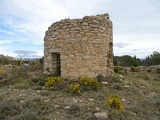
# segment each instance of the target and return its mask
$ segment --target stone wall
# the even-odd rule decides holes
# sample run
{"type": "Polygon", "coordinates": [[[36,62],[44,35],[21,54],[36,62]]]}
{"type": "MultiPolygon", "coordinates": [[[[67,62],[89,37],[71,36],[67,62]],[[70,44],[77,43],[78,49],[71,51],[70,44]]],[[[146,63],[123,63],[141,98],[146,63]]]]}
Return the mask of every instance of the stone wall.
{"type": "Polygon", "coordinates": [[[45,36],[44,41],[44,71],[46,74],[61,75],[62,78],[76,79],[82,76],[87,75],[90,77],[95,77],[100,74],[105,75],[103,76],[110,74],[113,70],[113,47],[112,49],[113,44],[112,23],[110,19],[108,14],[101,14],[103,15],[91,16],[86,16],[82,18],[84,19],[67,19],[61,20],[52,24],[48,29],[45,36]]]}

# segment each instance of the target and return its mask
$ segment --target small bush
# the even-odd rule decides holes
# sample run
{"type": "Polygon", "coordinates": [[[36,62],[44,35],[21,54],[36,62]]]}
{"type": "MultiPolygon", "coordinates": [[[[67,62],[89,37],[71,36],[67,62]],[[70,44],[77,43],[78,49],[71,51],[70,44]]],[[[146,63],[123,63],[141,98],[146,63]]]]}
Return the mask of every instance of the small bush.
{"type": "Polygon", "coordinates": [[[39,120],[36,114],[28,110],[28,111],[23,112],[18,116],[14,119],[16,120],[39,120]]]}
{"type": "Polygon", "coordinates": [[[119,66],[115,66],[114,69],[115,74],[116,73],[120,73],[118,72],[122,69],[121,66],[117,65],[119,66]]]}
{"type": "Polygon", "coordinates": [[[157,68],[156,71],[157,75],[158,74],[160,73],[160,68],[157,68]]]}
{"type": "Polygon", "coordinates": [[[14,103],[12,101],[8,101],[6,102],[1,102],[0,105],[0,119],[5,120],[6,117],[11,116],[11,117],[19,114],[20,113],[20,109],[19,106],[18,106],[14,103]]]}
{"type": "Polygon", "coordinates": [[[128,73],[126,67],[125,70],[126,75],[128,73]]]}
{"type": "Polygon", "coordinates": [[[137,67],[133,66],[130,67],[130,68],[132,72],[139,72],[139,69],[137,67]]]}
{"type": "Polygon", "coordinates": [[[27,89],[28,88],[27,84],[23,83],[19,83],[15,85],[14,88],[15,89],[27,89]]]}
{"type": "Polygon", "coordinates": [[[0,75],[6,75],[6,74],[5,70],[4,70],[0,68],[0,75]]]}
{"type": "Polygon", "coordinates": [[[151,68],[149,68],[148,67],[147,72],[152,72],[151,68]]]}
{"type": "Polygon", "coordinates": [[[41,94],[39,95],[44,96],[49,96],[51,94],[48,92],[43,91],[39,93],[41,94]]]}
{"type": "Polygon", "coordinates": [[[89,86],[90,84],[91,78],[87,77],[89,76],[85,76],[79,79],[81,80],[79,81],[80,85],[89,86]]]}
{"type": "Polygon", "coordinates": [[[63,81],[61,77],[48,77],[48,81],[46,83],[45,81],[45,86],[50,89],[53,90],[51,89],[55,89],[56,84],[61,83],[63,81]]]}
{"type": "Polygon", "coordinates": [[[43,87],[41,86],[34,86],[33,89],[36,90],[43,90],[43,87]]]}
{"type": "Polygon", "coordinates": [[[80,88],[80,84],[76,83],[77,84],[70,84],[69,86],[70,92],[76,94],[80,94],[81,92],[80,88]]]}
{"type": "Polygon", "coordinates": [[[112,86],[113,89],[119,90],[123,90],[124,88],[122,84],[120,83],[114,83],[112,86]]]}
{"type": "Polygon", "coordinates": [[[109,106],[109,107],[114,109],[117,110],[121,110],[122,109],[123,111],[124,108],[121,102],[121,97],[119,95],[115,94],[111,96],[110,95],[109,99],[106,100],[107,106],[109,106]]]}
{"type": "Polygon", "coordinates": [[[75,116],[79,116],[80,114],[80,107],[77,105],[74,104],[70,106],[68,112],[70,113],[68,114],[73,114],[75,116]]]}
{"type": "Polygon", "coordinates": [[[91,113],[87,113],[84,115],[84,119],[87,120],[97,120],[97,116],[96,118],[95,114],[91,113]]]}
{"type": "Polygon", "coordinates": [[[6,71],[0,68],[0,84],[5,84],[7,82],[7,78],[6,80],[7,76],[6,71]]]}
{"type": "Polygon", "coordinates": [[[85,76],[79,79],[81,80],[79,82],[81,86],[91,87],[93,91],[94,90],[98,90],[98,89],[100,86],[100,82],[99,82],[95,79],[87,77],[89,76],[85,76]]]}
{"type": "Polygon", "coordinates": [[[106,78],[107,82],[111,85],[115,83],[119,83],[120,82],[119,77],[115,76],[111,76],[111,77],[106,78]]]}
{"type": "Polygon", "coordinates": [[[100,76],[99,74],[96,78],[98,82],[101,82],[105,80],[104,76],[100,74],[100,76]]]}
{"type": "Polygon", "coordinates": [[[136,116],[131,112],[126,110],[120,110],[116,112],[114,111],[110,112],[108,116],[109,116],[108,119],[109,120],[137,120],[136,116]]]}
{"type": "Polygon", "coordinates": [[[47,80],[45,80],[41,78],[32,78],[31,81],[36,84],[39,85],[44,86],[46,81],[47,80]]]}
{"type": "Polygon", "coordinates": [[[147,80],[149,80],[150,79],[148,75],[144,75],[144,79],[147,80]]]}
{"type": "Polygon", "coordinates": [[[64,81],[56,83],[54,90],[55,89],[56,90],[60,90],[64,89],[68,87],[68,83],[67,82],[63,80],[64,81]]]}

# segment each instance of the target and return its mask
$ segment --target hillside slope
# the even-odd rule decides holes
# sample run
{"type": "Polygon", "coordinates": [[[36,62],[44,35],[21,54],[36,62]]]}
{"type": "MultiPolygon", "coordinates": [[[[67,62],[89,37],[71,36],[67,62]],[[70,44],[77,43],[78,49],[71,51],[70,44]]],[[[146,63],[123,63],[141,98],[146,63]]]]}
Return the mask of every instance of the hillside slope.
{"type": "Polygon", "coordinates": [[[88,90],[82,90],[80,94],[78,95],[70,93],[68,85],[70,82],[66,81],[62,84],[58,85],[57,86],[56,90],[50,90],[46,88],[44,84],[47,80],[47,76],[43,76],[42,66],[40,65],[38,66],[23,68],[18,67],[16,68],[13,67],[11,71],[6,71],[1,68],[0,73],[0,120],[20,120],[24,119],[29,120],[94,120],[98,119],[117,120],[159,120],[160,118],[160,74],[156,73],[156,68],[151,68],[151,71],[148,71],[147,68],[143,68],[140,72],[131,72],[128,67],[127,71],[122,70],[118,73],[117,73],[112,77],[106,77],[103,81],[101,86],[98,91],[88,90]],[[106,101],[112,94],[119,94],[122,98],[122,103],[125,109],[116,111],[106,105],[106,101]]]}

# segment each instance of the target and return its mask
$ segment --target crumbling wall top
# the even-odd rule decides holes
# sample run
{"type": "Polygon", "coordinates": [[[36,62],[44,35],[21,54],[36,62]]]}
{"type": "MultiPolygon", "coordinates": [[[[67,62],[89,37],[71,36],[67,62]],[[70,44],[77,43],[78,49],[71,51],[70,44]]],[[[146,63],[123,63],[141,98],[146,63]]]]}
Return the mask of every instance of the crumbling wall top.
{"type": "Polygon", "coordinates": [[[106,21],[104,22],[110,22],[112,25],[112,23],[109,18],[109,14],[107,13],[103,14],[99,14],[95,16],[86,16],[80,19],[74,19],[66,18],[56,22],[52,24],[49,28],[49,29],[53,27],[57,27],[55,26],[62,24],[60,25],[74,24],[79,23],[80,24],[87,21],[88,23],[93,22],[93,20],[102,22],[106,21]]]}

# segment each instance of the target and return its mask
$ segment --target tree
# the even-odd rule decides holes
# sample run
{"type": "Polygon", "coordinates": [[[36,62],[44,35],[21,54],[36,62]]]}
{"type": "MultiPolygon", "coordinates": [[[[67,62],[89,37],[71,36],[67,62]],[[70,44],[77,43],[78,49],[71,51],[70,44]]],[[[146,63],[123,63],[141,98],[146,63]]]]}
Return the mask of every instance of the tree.
{"type": "Polygon", "coordinates": [[[115,56],[114,59],[114,65],[119,65],[127,67],[128,66],[139,66],[141,64],[141,60],[135,57],[137,56],[134,56],[134,57],[127,55],[123,55],[125,56],[115,56]]]}
{"type": "Polygon", "coordinates": [[[147,56],[145,60],[143,61],[145,64],[150,66],[151,65],[159,65],[160,63],[160,53],[156,51],[154,51],[151,55],[147,56]]]}

